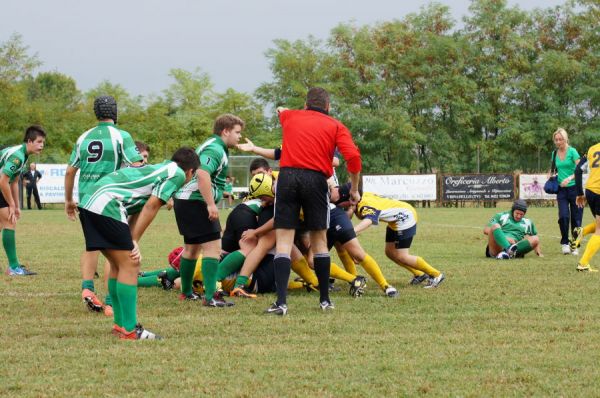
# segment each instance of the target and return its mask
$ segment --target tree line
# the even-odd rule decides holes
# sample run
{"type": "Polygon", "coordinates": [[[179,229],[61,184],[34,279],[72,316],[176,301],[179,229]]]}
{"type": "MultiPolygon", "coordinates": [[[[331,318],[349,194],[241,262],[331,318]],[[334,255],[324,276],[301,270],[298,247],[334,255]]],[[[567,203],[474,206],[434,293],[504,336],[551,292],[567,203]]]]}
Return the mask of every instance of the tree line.
{"type": "Polygon", "coordinates": [[[95,96],[108,93],[116,98],[120,108],[119,125],[138,139],[148,142],[158,158],[166,157],[179,145],[196,145],[210,134],[213,120],[219,114],[227,112],[239,115],[247,122],[246,133],[258,145],[271,147],[281,143],[278,122],[270,110],[282,105],[292,108],[301,108],[308,87],[320,85],[332,93],[332,115],[341,120],[350,128],[362,153],[365,173],[447,173],[539,171],[549,169],[552,132],[561,126],[569,132],[571,144],[581,152],[599,139],[600,86],[600,4],[595,0],[570,0],[560,6],[529,11],[507,6],[506,0],[472,0],[468,14],[459,22],[453,20],[449,7],[433,3],[406,17],[363,26],[347,22],[334,27],[327,39],[276,40],[266,54],[273,76],[272,81],[262,84],[253,94],[231,90],[216,92],[209,76],[201,70],[171,69],[172,84],[159,94],[146,97],[132,96],[122,86],[105,81],[87,92],[80,92],[73,78],[58,72],[37,72],[42,62],[31,53],[18,33],[0,44],[0,145],[13,144],[19,141],[26,125],[39,122],[49,130],[48,147],[39,161],[65,162],[76,137],[95,123],[91,104],[95,96]]]}

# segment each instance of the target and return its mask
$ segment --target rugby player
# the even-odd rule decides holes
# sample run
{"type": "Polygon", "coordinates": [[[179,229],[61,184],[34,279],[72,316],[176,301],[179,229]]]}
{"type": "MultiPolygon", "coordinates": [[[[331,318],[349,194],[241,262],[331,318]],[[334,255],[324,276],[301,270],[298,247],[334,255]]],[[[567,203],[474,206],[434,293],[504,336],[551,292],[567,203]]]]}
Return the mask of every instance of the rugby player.
{"type": "Polygon", "coordinates": [[[193,275],[196,261],[201,251],[203,255],[202,262],[202,273],[204,277],[205,296],[202,301],[203,305],[211,307],[226,307],[234,304],[215,297],[218,267],[221,250],[221,229],[218,210],[216,203],[221,200],[228,171],[228,148],[234,147],[238,144],[245,122],[237,116],[226,114],[218,117],[215,121],[213,129],[213,135],[198,147],[196,151],[200,159],[200,166],[194,179],[188,183],[175,194],[174,209],[179,232],[184,237],[184,252],[182,256],[180,266],[182,290],[180,300],[200,300],[199,296],[193,293],[192,287],[193,275]]]}
{"type": "Polygon", "coordinates": [[[195,152],[190,148],[181,148],[175,152],[171,160],[159,164],[124,168],[103,177],[84,194],[79,205],[79,216],[82,226],[88,251],[100,250],[111,264],[108,288],[113,301],[113,333],[124,339],[136,340],[141,339],[156,339],[161,338],[137,324],[137,280],[141,258],[138,242],[162,205],[179,189],[191,179],[199,165],[199,160],[195,152]],[[138,208],[144,206],[132,226],[131,232],[127,219],[129,210],[138,208]]]}
{"type": "MultiPolygon", "coordinates": [[[[580,161],[575,171],[575,176],[578,196],[576,204],[580,207],[584,207],[586,202],[588,203],[594,219],[594,232],[587,244],[584,252],[577,266],[577,271],[598,271],[589,265],[592,258],[600,248],[600,142],[589,148],[586,155],[580,161]],[[586,184],[584,193],[582,182],[582,174],[585,167],[589,169],[589,177],[586,184]]],[[[590,233],[592,223],[581,230],[578,235],[579,243],[585,232],[590,233]]]]}
{"type": "MultiPolygon", "coordinates": [[[[98,122],[97,126],[83,133],[77,140],[70,157],[65,176],[65,209],[67,216],[70,220],[75,221],[77,205],[74,199],[73,194],[76,174],[79,169],[78,191],[80,200],[84,195],[91,193],[91,187],[102,177],[119,169],[124,165],[141,165],[143,160],[131,136],[128,132],[117,128],[118,112],[116,100],[110,96],[98,96],[94,102],[94,112],[98,122]]],[[[110,316],[112,303],[109,294],[106,298],[107,306],[105,307],[95,294],[95,288],[93,279],[96,272],[99,253],[98,251],[83,251],[80,259],[82,279],[82,299],[91,311],[99,312],[104,309],[106,315],[110,316]]]]}
{"type": "Polygon", "coordinates": [[[486,248],[486,257],[495,257],[498,259],[510,259],[523,256],[534,249],[538,256],[543,257],[541,250],[540,243],[536,228],[532,220],[524,217],[527,211],[527,203],[523,200],[514,200],[511,210],[495,214],[484,229],[484,234],[488,235],[488,244],[486,248]]]}
{"type": "Polygon", "coordinates": [[[436,288],[445,278],[444,274],[431,266],[420,256],[411,255],[409,251],[417,229],[417,214],[415,209],[409,204],[405,202],[381,197],[366,191],[356,206],[355,213],[361,221],[354,228],[357,235],[372,225],[378,225],[380,221],[387,223],[385,243],[385,255],[397,264],[412,272],[414,276],[418,276],[421,272],[429,276],[425,288],[436,288]]]}
{"type": "Polygon", "coordinates": [[[2,233],[2,244],[8,260],[8,266],[5,273],[10,276],[22,276],[35,275],[36,273],[29,270],[19,262],[17,254],[15,232],[17,222],[21,215],[18,182],[30,154],[40,154],[44,147],[46,134],[41,126],[33,125],[26,129],[23,144],[6,148],[0,151],[0,229],[2,233]]]}

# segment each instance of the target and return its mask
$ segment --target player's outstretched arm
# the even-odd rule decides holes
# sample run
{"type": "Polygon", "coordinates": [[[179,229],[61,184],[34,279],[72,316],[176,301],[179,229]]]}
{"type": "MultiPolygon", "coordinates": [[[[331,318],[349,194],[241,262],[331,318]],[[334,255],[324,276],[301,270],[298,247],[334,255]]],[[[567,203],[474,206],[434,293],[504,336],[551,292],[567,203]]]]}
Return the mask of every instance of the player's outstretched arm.
{"type": "Polygon", "coordinates": [[[371,219],[367,218],[365,218],[358,224],[354,227],[355,233],[358,234],[365,230],[371,226],[373,222],[371,219]]]}
{"type": "Polygon", "coordinates": [[[255,145],[252,141],[245,137],[246,143],[239,144],[235,147],[240,150],[246,152],[251,152],[257,155],[270,159],[275,160],[275,149],[269,149],[260,147],[255,145]]]}

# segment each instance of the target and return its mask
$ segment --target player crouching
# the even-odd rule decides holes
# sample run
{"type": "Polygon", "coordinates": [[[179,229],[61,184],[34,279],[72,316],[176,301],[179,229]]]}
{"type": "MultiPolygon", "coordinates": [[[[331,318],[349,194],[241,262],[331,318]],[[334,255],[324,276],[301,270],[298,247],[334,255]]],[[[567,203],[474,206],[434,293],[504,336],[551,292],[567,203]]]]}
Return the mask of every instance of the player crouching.
{"type": "Polygon", "coordinates": [[[84,233],[87,251],[100,250],[110,263],[110,271],[108,286],[113,302],[114,320],[113,333],[126,340],[161,339],[159,336],[143,328],[137,321],[137,280],[140,266],[141,254],[137,243],[146,229],[155,217],[161,206],[180,188],[191,179],[199,164],[198,155],[190,148],[181,148],[175,152],[171,160],[160,164],[125,168],[102,177],[83,198],[79,206],[80,218],[84,233]],[[131,231],[127,223],[128,209],[132,207],[139,207],[142,203],[144,206],[131,231]]]}

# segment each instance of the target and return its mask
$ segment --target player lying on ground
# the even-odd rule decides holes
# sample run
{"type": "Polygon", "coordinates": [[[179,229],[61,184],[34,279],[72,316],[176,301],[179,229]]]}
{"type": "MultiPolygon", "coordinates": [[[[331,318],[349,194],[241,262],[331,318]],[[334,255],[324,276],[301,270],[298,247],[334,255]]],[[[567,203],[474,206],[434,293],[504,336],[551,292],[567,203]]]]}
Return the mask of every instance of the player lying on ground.
{"type": "Polygon", "coordinates": [[[486,257],[495,257],[498,259],[511,259],[517,257],[522,257],[533,249],[538,256],[543,257],[541,250],[539,238],[533,221],[524,217],[527,211],[527,203],[523,200],[515,200],[512,206],[511,210],[495,214],[484,229],[484,234],[488,235],[488,244],[486,247],[486,257]]]}

